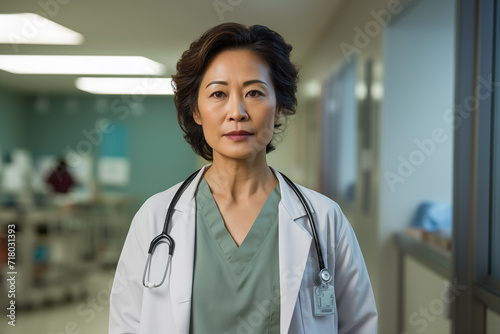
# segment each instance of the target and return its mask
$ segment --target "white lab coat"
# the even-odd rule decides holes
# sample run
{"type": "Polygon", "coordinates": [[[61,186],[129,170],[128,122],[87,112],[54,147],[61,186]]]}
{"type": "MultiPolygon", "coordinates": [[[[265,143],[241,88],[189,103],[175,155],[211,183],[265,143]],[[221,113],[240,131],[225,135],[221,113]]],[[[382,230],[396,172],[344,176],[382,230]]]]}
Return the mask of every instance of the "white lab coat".
{"type": "MultiPolygon", "coordinates": [[[[280,318],[280,333],[301,334],[321,333],[370,334],[377,332],[377,311],[368,274],[357,240],[350,224],[336,202],[319,193],[298,185],[309,203],[317,222],[317,229],[326,266],[332,272],[336,298],[337,312],[333,315],[320,317],[314,316],[312,289],[315,285],[313,281],[314,274],[318,269],[318,260],[306,212],[294,192],[278,172],[272,168],[279,181],[281,196],[279,207],[279,262],[281,299],[280,318]]],[[[195,223],[196,217],[195,192],[206,165],[186,189],[176,205],[170,225],[170,234],[176,243],[164,285],[153,289],[143,288],[142,277],[150,241],[162,231],[168,206],[181,183],[153,196],[146,201],[134,217],[119,260],[111,293],[109,334],[139,333],[189,334],[194,255],[195,251],[195,223]]],[[[165,267],[166,254],[157,252],[152,268],[153,281],[165,267]]]]}

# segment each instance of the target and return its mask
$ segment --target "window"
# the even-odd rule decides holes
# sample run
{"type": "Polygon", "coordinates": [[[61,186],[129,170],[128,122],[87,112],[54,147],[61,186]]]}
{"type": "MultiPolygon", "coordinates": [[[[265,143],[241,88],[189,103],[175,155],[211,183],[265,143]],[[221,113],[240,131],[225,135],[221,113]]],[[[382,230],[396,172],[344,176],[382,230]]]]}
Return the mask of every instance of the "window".
{"type": "Polygon", "coordinates": [[[358,116],[355,92],[356,72],[356,61],[351,61],[330,77],[325,84],[324,95],[323,128],[323,163],[322,169],[323,187],[322,192],[339,203],[343,207],[347,209],[354,204],[354,190],[356,186],[357,158],[357,132],[358,116]]]}
{"type": "Polygon", "coordinates": [[[484,333],[497,321],[496,314],[500,314],[500,84],[500,0],[458,0],[457,47],[457,81],[455,98],[456,116],[461,122],[455,126],[454,197],[453,274],[455,283],[466,288],[462,295],[456,299],[453,308],[453,317],[452,332],[457,334],[484,333]]]}

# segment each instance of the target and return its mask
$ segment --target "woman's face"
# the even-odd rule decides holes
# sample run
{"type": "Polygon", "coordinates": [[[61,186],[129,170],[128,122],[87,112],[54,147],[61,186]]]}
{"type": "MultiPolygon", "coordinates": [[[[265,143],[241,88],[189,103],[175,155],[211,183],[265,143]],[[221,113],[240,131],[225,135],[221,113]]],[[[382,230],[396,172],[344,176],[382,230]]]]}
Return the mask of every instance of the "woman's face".
{"type": "Polygon", "coordinates": [[[212,147],[214,160],[219,156],[237,159],[250,159],[262,154],[265,159],[265,150],[267,145],[272,139],[275,124],[280,116],[277,110],[276,96],[272,81],[269,67],[264,60],[250,50],[229,50],[219,53],[209,64],[204,75],[199,89],[198,100],[199,113],[194,112],[193,116],[196,123],[202,126],[206,141],[212,147]]]}

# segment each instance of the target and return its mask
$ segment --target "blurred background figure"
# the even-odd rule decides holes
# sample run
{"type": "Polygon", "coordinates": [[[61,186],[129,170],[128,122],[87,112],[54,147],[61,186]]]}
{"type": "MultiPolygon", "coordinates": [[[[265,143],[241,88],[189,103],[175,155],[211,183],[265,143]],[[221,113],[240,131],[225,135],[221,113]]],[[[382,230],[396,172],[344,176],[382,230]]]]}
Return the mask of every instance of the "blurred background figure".
{"type": "Polygon", "coordinates": [[[71,188],[75,187],[75,181],[72,175],[69,170],[66,162],[64,158],[59,158],[57,164],[49,175],[47,176],[46,181],[49,186],[54,193],[59,194],[67,194],[71,188]]]}
{"type": "Polygon", "coordinates": [[[33,169],[31,156],[27,150],[23,149],[16,149],[9,151],[5,151],[0,166],[0,204],[11,207],[16,206],[29,206],[33,204],[34,198],[32,190],[33,190],[33,183],[34,169],[33,169]]]}

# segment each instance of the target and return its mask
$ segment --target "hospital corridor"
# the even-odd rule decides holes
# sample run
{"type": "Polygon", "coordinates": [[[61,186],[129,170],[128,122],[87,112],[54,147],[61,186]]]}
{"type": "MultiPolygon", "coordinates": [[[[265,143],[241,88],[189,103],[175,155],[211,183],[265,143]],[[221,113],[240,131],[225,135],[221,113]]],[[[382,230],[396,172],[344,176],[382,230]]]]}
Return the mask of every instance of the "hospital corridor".
{"type": "Polygon", "coordinates": [[[296,334],[500,334],[500,0],[194,0],[188,1],[0,0],[0,334],[106,334],[129,333],[238,334],[284,333],[296,334]]]}

